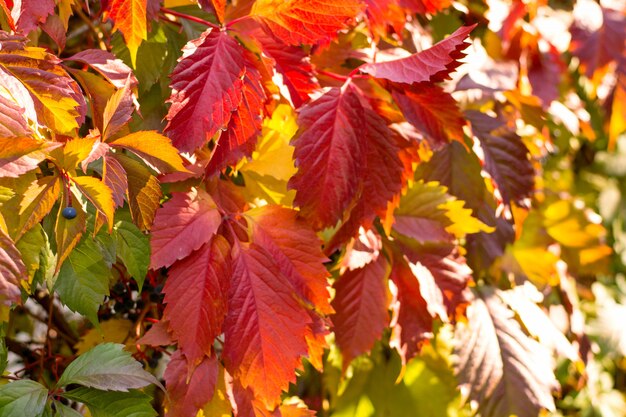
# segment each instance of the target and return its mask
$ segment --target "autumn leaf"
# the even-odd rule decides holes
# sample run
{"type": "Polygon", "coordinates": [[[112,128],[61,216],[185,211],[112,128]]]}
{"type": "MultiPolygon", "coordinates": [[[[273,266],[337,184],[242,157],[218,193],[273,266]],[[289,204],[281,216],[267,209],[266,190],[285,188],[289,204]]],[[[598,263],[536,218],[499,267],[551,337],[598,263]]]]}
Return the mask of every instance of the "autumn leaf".
{"type": "Polygon", "coordinates": [[[408,9],[414,13],[425,14],[427,13],[434,14],[450,6],[452,2],[449,0],[398,0],[400,5],[408,9]]]}
{"type": "Polygon", "coordinates": [[[167,416],[178,417],[195,417],[199,410],[213,398],[218,382],[219,368],[220,366],[214,354],[212,357],[205,357],[203,361],[190,373],[186,358],[179,349],[172,356],[164,375],[167,391],[169,395],[167,416]]]}
{"type": "Polygon", "coordinates": [[[54,13],[55,4],[54,0],[22,0],[20,1],[16,1],[11,12],[11,15],[17,30],[26,34],[37,28],[38,24],[44,23],[49,15],[54,13]]]}
{"type": "Polygon", "coordinates": [[[211,356],[212,349],[215,337],[222,333],[222,326],[227,310],[227,300],[229,284],[228,278],[231,274],[230,255],[230,245],[221,235],[214,238],[171,267],[163,291],[165,295],[165,304],[164,319],[169,322],[169,329],[188,361],[190,369],[198,365],[205,356],[211,356]]]}
{"type": "Polygon", "coordinates": [[[401,173],[397,151],[391,140],[392,134],[383,121],[369,106],[358,88],[349,82],[340,88],[335,87],[301,109],[298,120],[299,130],[292,142],[295,148],[294,155],[298,171],[288,184],[297,191],[295,202],[301,209],[302,216],[318,229],[334,225],[340,220],[346,220],[350,214],[349,209],[364,192],[371,193],[362,201],[367,206],[361,207],[353,218],[348,238],[357,232],[361,222],[370,223],[378,211],[386,208],[386,204],[400,188],[399,180],[401,173]],[[392,187],[377,187],[382,183],[388,184],[392,187]]]}
{"type": "Polygon", "coordinates": [[[337,343],[341,350],[344,358],[343,365],[345,371],[352,359],[370,350],[376,341],[380,339],[384,330],[389,324],[388,308],[390,299],[388,287],[388,280],[390,268],[388,263],[384,256],[380,255],[362,268],[347,271],[334,283],[335,295],[332,305],[336,312],[332,317],[337,343]]]}
{"type": "Polygon", "coordinates": [[[289,0],[285,1],[275,0],[259,0],[254,3],[250,14],[266,23],[275,36],[289,44],[296,45],[303,43],[313,44],[321,41],[333,39],[338,31],[346,27],[346,24],[360,12],[362,7],[359,1],[353,0],[343,0],[332,2],[327,2],[320,0],[289,0]]]}
{"type": "Polygon", "coordinates": [[[484,288],[469,308],[467,325],[460,325],[457,331],[458,340],[455,350],[458,360],[455,366],[460,383],[469,390],[469,398],[478,402],[480,414],[486,417],[509,415],[514,414],[520,417],[536,417],[542,409],[553,411],[555,407],[552,391],[559,385],[552,371],[552,360],[547,349],[525,333],[510,311],[499,297],[498,292],[491,288],[484,288]],[[518,394],[524,392],[523,396],[518,394]]]}
{"type": "Polygon", "coordinates": [[[502,122],[485,114],[476,112],[469,112],[467,116],[472,125],[472,130],[480,141],[485,157],[485,169],[494,179],[505,203],[514,202],[523,205],[523,200],[531,196],[534,189],[534,169],[530,160],[528,149],[519,136],[505,127],[502,122]]]}
{"type": "Polygon", "coordinates": [[[118,89],[123,89],[126,83],[129,79],[131,91],[135,90],[137,86],[137,79],[130,68],[122,60],[118,59],[115,55],[110,52],[97,49],[86,49],[65,59],[65,61],[75,61],[85,64],[89,66],[103,77],[107,81],[118,89]]]}
{"type": "Polygon", "coordinates": [[[151,235],[151,268],[155,269],[164,266],[169,266],[177,260],[184,258],[210,240],[217,230],[221,222],[221,216],[211,196],[201,189],[193,189],[187,193],[173,193],[172,199],[167,202],[157,211],[151,235]],[[203,233],[197,233],[198,229],[203,233]]]}
{"type": "Polygon", "coordinates": [[[146,14],[147,0],[110,0],[108,13],[114,24],[114,28],[120,31],[123,35],[130,52],[131,60],[134,67],[136,66],[137,51],[142,42],[147,39],[147,18],[146,14]]]}
{"type": "Polygon", "coordinates": [[[0,303],[7,307],[14,303],[19,303],[21,299],[20,296],[20,281],[27,279],[27,274],[25,265],[19,252],[14,243],[11,239],[4,231],[0,230],[0,303]]]}
{"type": "Polygon", "coordinates": [[[26,137],[31,135],[32,133],[26,122],[24,115],[25,111],[15,102],[0,95],[0,137],[7,138],[26,137]]]}
{"type": "Polygon", "coordinates": [[[72,177],[71,180],[85,197],[90,201],[105,218],[108,224],[109,233],[111,231],[113,226],[114,206],[111,189],[107,187],[104,183],[96,178],[88,176],[82,176],[78,177],[72,177]]]}
{"type": "Polygon", "coordinates": [[[202,146],[220,130],[226,129],[234,111],[241,103],[243,92],[242,76],[245,72],[244,50],[236,41],[225,32],[208,29],[198,39],[188,42],[183,51],[183,56],[171,75],[172,94],[169,100],[171,106],[167,115],[168,124],[165,130],[175,147],[182,151],[193,151],[202,146]]]}
{"type": "Polygon", "coordinates": [[[469,44],[464,41],[476,25],[460,27],[447,38],[430,48],[407,57],[385,62],[366,64],[359,67],[360,71],[376,78],[381,78],[396,82],[409,84],[423,82],[439,82],[449,78],[449,74],[455,70],[460,64],[458,60],[466,55],[462,52],[469,44]]]}
{"type": "Polygon", "coordinates": [[[137,155],[147,165],[159,173],[182,172],[188,171],[183,165],[182,160],[177,151],[172,145],[169,139],[154,131],[140,131],[128,135],[115,140],[109,143],[110,146],[128,150],[137,155]]]}
{"type": "Polygon", "coordinates": [[[118,90],[109,98],[103,111],[102,134],[102,140],[105,142],[122,129],[130,120],[133,112],[135,108],[130,87],[130,78],[129,76],[124,87],[118,90]]]}
{"type": "Polygon", "coordinates": [[[58,199],[61,193],[61,179],[56,175],[54,176],[43,177],[32,184],[24,194],[20,203],[20,210],[19,214],[23,225],[19,235],[29,230],[43,219],[52,209],[54,204],[58,199]]]}
{"type": "MultiPolygon", "coordinates": [[[[41,48],[27,47],[25,38],[17,36],[12,36],[0,31],[0,79],[13,96],[18,98],[17,103],[26,110],[41,105],[41,122],[51,129],[63,134],[70,134],[84,118],[86,108],[86,104],[78,86],[68,75],[59,63],[58,59],[47,53],[41,48]]],[[[37,121],[37,116],[32,119],[37,121]]]]}

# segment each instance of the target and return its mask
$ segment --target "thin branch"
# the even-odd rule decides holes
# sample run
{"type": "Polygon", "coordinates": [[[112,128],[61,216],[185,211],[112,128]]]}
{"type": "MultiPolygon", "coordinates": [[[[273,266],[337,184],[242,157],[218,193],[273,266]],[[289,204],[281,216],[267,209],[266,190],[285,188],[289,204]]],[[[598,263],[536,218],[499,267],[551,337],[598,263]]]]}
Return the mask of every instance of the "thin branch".
{"type": "Polygon", "coordinates": [[[209,27],[216,29],[220,28],[219,26],[211,22],[205,20],[198,17],[176,11],[162,7],[161,6],[160,10],[162,14],[167,14],[188,20],[209,27]]]}

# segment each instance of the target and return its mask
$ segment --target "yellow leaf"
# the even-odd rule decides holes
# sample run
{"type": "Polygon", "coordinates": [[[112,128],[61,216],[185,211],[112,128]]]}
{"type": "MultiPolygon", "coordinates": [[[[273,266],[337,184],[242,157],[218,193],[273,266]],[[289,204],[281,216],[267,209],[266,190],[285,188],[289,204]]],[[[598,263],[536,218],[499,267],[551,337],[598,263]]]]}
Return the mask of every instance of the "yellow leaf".
{"type": "Polygon", "coordinates": [[[99,344],[108,342],[117,343],[125,343],[127,351],[133,352],[136,350],[133,337],[128,337],[133,327],[133,323],[131,321],[122,319],[112,319],[107,321],[100,323],[100,329],[94,328],[90,329],[80,340],[75,346],[77,350],[77,354],[82,354],[99,344]]]}
{"type": "Polygon", "coordinates": [[[111,189],[102,182],[96,178],[88,176],[82,176],[80,177],[72,177],[72,180],[77,187],[81,192],[96,208],[99,212],[103,214],[108,224],[109,232],[112,230],[114,213],[114,203],[111,189]]]}
{"type": "Polygon", "coordinates": [[[30,153],[41,148],[44,143],[35,139],[27,137],[20,138],[0,138],[0,158],[5,159],[16,158],[30,153]]]}
{"type": "Polygon", "coordinates": [[[214,395],[210,402],[207,404],[198,412],[196,417],[230,417],[232,410],[231,404],[227,395],[224,376],[224,369],[220,364],[217,383],[214,395]]]}
{"type": "Polygon", "coordinates": [[[23,195],[20,205],[19,215],[22,223],[21,229],[17,235],[20,236],[30,229],[36,224],[40,222],[50,211],[57,200],[61,192],[61,182],[58,175],[44,177],[32,183],[23,195]]]}
{"type": "Polygon", "coordinates": [[[138,156],[147,164],[159,173],[178,172],[189,172],[183,165],[182,160],[177,150],[171,143],[170,139],[154,131],[140,131],[115,140],[109,143],[110,146],[124,148],[134,153],[138,156]]]}
{"type": "Polygon", "coordinates": [[[80,138],[67,141],[63,147],[55,149],[50,152],[50,156],[54,159],[61,168],[67,171],[74,171],[82,161],[88,157],[92,150],[97,139],[93,137],[87,137],[85,138],[80,138]]]}
{"type": "MultiPolygon", "coordinates": [[[[65,205],[63,204],[59,207],[55,229],[55,233],[57,248],[57,264],[55,270],[55,276],[62,264],[69,254],[79,241],[86,228],[86,215],[81,203],[71,192],[69,198],[72,207],[76,210],[77,214],[75,218],[71,219],[67,219],[62,216],[62,211],[65,205]]],[[[67,201],[67,189],[63,193],[63,202],[67,201]]]]}
{"type": "Polygon", "coordinates": [[[559,259],[556,255],[550,252],[545,247],[533,247],[527,248],[515,246],[512,250],[513,255],[518,263],[524,274],[535,284],[541,287],[548,285],[558,285],[560,278],[556,266],[559,259]]]}
{"type": "Polygon", "coordinates": [[[609,128],[609,149],[614,149],[616,143],[619,135],[626,132],[626,74],[620,74],[618,80],[614,95],[611,118],[609,128]]]}
{"type": "Polygon", "coordinates": [[[446,231],[453,234],[459,238],[469,234],[481,232],[492,233],[496,228],[487,225],[475,217],[473,217],[472,209],[464,207],[465,202],[461,200],[452,199],[437,207],[446,211],[445,215],[453,222],[450,226],[446,227],[446,231]]]}
{"type": "Polygon", "coordinates": [[[549,235],[558,242],[564,246],[576,248],[583,248],[594,244],[606,234],[604,227],[599,224],[600,220],[592,222],[590,216],[590,212],[585,212],[583,209],[575,207],[574,203],[569,200],[560,200],[547,206],[544,211],[544,225],[549,235]]]}
{"type": "Polygon", "coordinates": [[[289,143],[298,128],[296,122],[296,116],[290,106],[282,104],[276,108],[271,117],[264,120],[262,134],[250,159],[241,163],[239,170],[243,175],[246,185],[245,193],[250,200],[257,198],[270,202],[290,206],[295,196],[295,190],[287,190],[287,182],[297,171],[293,162],[293,148],[289,143]]]}
{"type": "Polygon", "coordinates": [[[138,49],[143,40],[147,40],[147,19],[146,12],[147,0],[110,0],[109,14],[114,22],[114,30],[119,30],[123,35],[129,50],[133,67],[136,67],[136,58],[138,49]]]}

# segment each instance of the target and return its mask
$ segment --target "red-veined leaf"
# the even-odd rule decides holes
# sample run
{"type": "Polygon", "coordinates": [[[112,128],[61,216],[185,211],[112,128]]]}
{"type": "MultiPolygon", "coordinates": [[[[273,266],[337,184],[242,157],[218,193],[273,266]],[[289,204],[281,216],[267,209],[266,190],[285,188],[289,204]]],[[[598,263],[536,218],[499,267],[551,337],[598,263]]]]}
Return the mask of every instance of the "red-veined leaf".
{"type": "Polygon", "coordinates": [[[189,42],[183,50],[183,56],[171,75],[172,94],[168,102],[172,104],[167,115],[168,123],[166,131],[175,146],[182,151],[193,151],[202,146],[221,129],[226,129],[232,115],[241,102],[243,85],[242,77],[245,71],[244,49],[227,32],[208,29],[197,39],[189,42]]]}
{"type": "Polygon", "coordinates": [[[337,311],[332,317],[337,344],[341,350],[344,358],[343,369],[347,368],[352,359],[370,350],[376,341],[380,339],[384,329],[389,325],[389,315],[388,310],[390,298],[388,287],[389,265],[385,257],[380,254],[377,258],[362,268],[344,272],[334,284],[336,293],[331,306],[337,311]]]}
{"type": "Polygon", "coordinates": [[[188,193],[173,193],[172,198],[168,201],[157,211],[151,235],[151,268],[155,269],[164,266],[169,266],[177,260],[182,259],[208,242],[216,232],[221,222],[221,216],[211,196],[202,189],[192,188],[188,193]]]}
{"type": "Polygon", "coordinates": [[[468,325],[460,324],[457,329],[457,341],[455,352],[458,359],[455,367],[460,383],[469,390],[469,398],[476,401],[481,415],[487,417],[498,417],[506,415],[515,415],[521,417],[535,417],[543,410],[554,411],[555,407],[552,391],[559,387],[552,370],[553,366],[549,351],[534,339],[526,335],[510,310],[503,303],[495,289],[484,288],[468,309],[468,325]]]}
{"type": "Polygon", "coordinates": [[[8,138],[25,137],[32,135],[32,133],[26,122],[24,116],[25,110],[12,101],[0,95],[0,137],[8,138]]]}
{"type": "Polygon", "coordinates": [[[59,197],[61,192],[61,181],[57,174],[53,176],[43,177],[33,183],[24,194],[20,203],[20,210],[19,214],[21,222],[23,225],[18,235],[20,236],[42,220],[48,214],[59,197]]]}
{"type": "Polygon", "coordinates": [[[123,128],[130,120],[133,112],[135,108],[130,87],[130,78],[128,78],[124,87],[115,92],[108,100],[104,109],[102,119],[103,119],[102,126],[102,138],[105,142],[123,128]]]}
{"type": "Polygon", "coordinates": [[[110,52],[97,49],[87,49],[65,59],[67,61],[76,61],[90,66],[118,89],[123,89],[127,81],[130,80],[130,84],[131,90],[135,90],[138,82],[131,69],[124,62],[117,58],[110,52]]]}
{"type": "MultiPolygon", "coordinates": [[[[216,236],[210,241],[171,267],[163,291],[165,295],[164,301],[166,305],[164,313],[164,318],[169,321],[169,329],[188,361],[190,369],[197,365],[206,356],[210,356],[215,337],[222,333],[222,326],[227,310],[228,277],[230,276],[230,261],[229,257],[230,247],[225,239],[220,236],[216,236]]],[[[201,229],[198,233],[205,233],[201,229]]]]}
{"type": "Polygon", "coordinates": [[[505,203],[515,202],[522,205],[524,199],[531,197],[534,189],[534,169],[529,157],[529,150],[518,135],[505,126],[504,122],[473,110],[466,113],[471,123],[474,135],[478,137],[485,157],[485,164],[484,169],[493,177],[505,203]]]}
{"type": "Polygon", "coordinates": [[[297,45],[303,43],[313,44],[318,42],[335,38],[338,31],[345,28],[347,23],[357,15],[362,9],[361,3],[356,0],[339,0],[331,2],[320,0],[257,0],[252,7],[251,15],[265,22],[273,33],[288,44],[297,45]]]}
{"type": "Polygon", "coordinates": [[[28,278],[27,271],[19,251],[9,236],[0,228],[0,305],[9,306],[13,303],[19,303],[21,298],[20,295],[20,281],[28,278]]]}
{"type": "Polygon", "coordinates": [[[168,394],[169,394],[167,416],[176,417],[195,417],[198,412],[204,405],[210,401],[214,394],[217,383],[219,371],[219,363],[214,354],[212,357],[204,357],[201,363],[193,368],[193,370],[190,374],[188,364],[184,354],[179,350],[172,355],[164,374],[164,377],[168,394]]]}
{"type": "Polygon", "coordinates": [[[15,2],[11,12],[11,16],[15,24],[17,30],[26,34],[37,28],[38,24],[45,22],[47,17],[54,12],[55,4],[54,0],[20,0],[15,2]]]}
{"type": "Polygon", "coordinates": [[[263,121],[262,112],[262,105],[266,98],[261,81],[261,76],[257,69],[253,67],[248,57],[246,62],[245,71],[243,78],[242,99],[232,116],[226,130],[221,132],[216,142],[207,170],[208,174],[214,174],[229,164],[233,164],[243,157],[248,156],[254,151],[257,137],[260,135],[263,121]]]}
{"type": "Polygon", "coordinates": [[[371,75],[376,78],[381,78],[400,83],[438,82],[449,78],[449,74],[455,70],[460,64],[458,60],[466,55],[462,52],[469,44],[465,40],[469,34],[477,25],[461,27],[447,38],[428,49],[414,54],[408,57],[385,62],[366,64],[359,67],[360,71],[371,75]]]}
{"type": "Polygon", "coordinates": [[[361,223],[369,224],[377,212],[383,210],[387,203],[400,188],[401,169],[397,155],[397,149],[392,142],[392,134],[381,117],[376,114],[365,101],[362,92],[348,81],[342,88],[335,87],[301,109],[298,121],[300,129],[293,142],[295,148],[294,155],[298,171],[288,184],[297,191],[295,202],[301,209],[301,214],[316,228],[334,226],[338,220],[345,220],[350,216],[349,238],[357,232],[361,223]],[[350,209],[361,196],[361,206],[351,214],[350,209]]]}
{"type": "Polygon", "coordinates": [[[112,190],[112,197],[115,204],[115,208],[123,206],[124,202],[124,196],[125,196],[129,186],[126,172],[122,166],[113,156],[105,155],[103,164],[102,175],[102,179],[106,186],[112,190]]]}
{"type": "Polygon", "coordinates": [[[399,85],[392,90],[392,96],[408,122],[417,128],[426,138],[434,150],[452,139],[462,140],[465,122],[453,97],[439,86],[426,83],[419,83],[411,86],[399,85]]]}

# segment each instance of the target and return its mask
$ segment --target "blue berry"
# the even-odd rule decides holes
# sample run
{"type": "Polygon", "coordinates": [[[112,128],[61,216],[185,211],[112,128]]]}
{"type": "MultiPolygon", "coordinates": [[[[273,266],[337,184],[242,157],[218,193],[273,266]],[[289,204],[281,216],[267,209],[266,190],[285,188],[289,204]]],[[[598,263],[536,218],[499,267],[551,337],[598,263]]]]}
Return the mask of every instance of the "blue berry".
{"type": "Polygon", "coordinates": [[[62,211],[62,216],[67,219],[73,219],[77,216],[77,212],[75,208],[71,207],[65,207],[62,211]]]}

